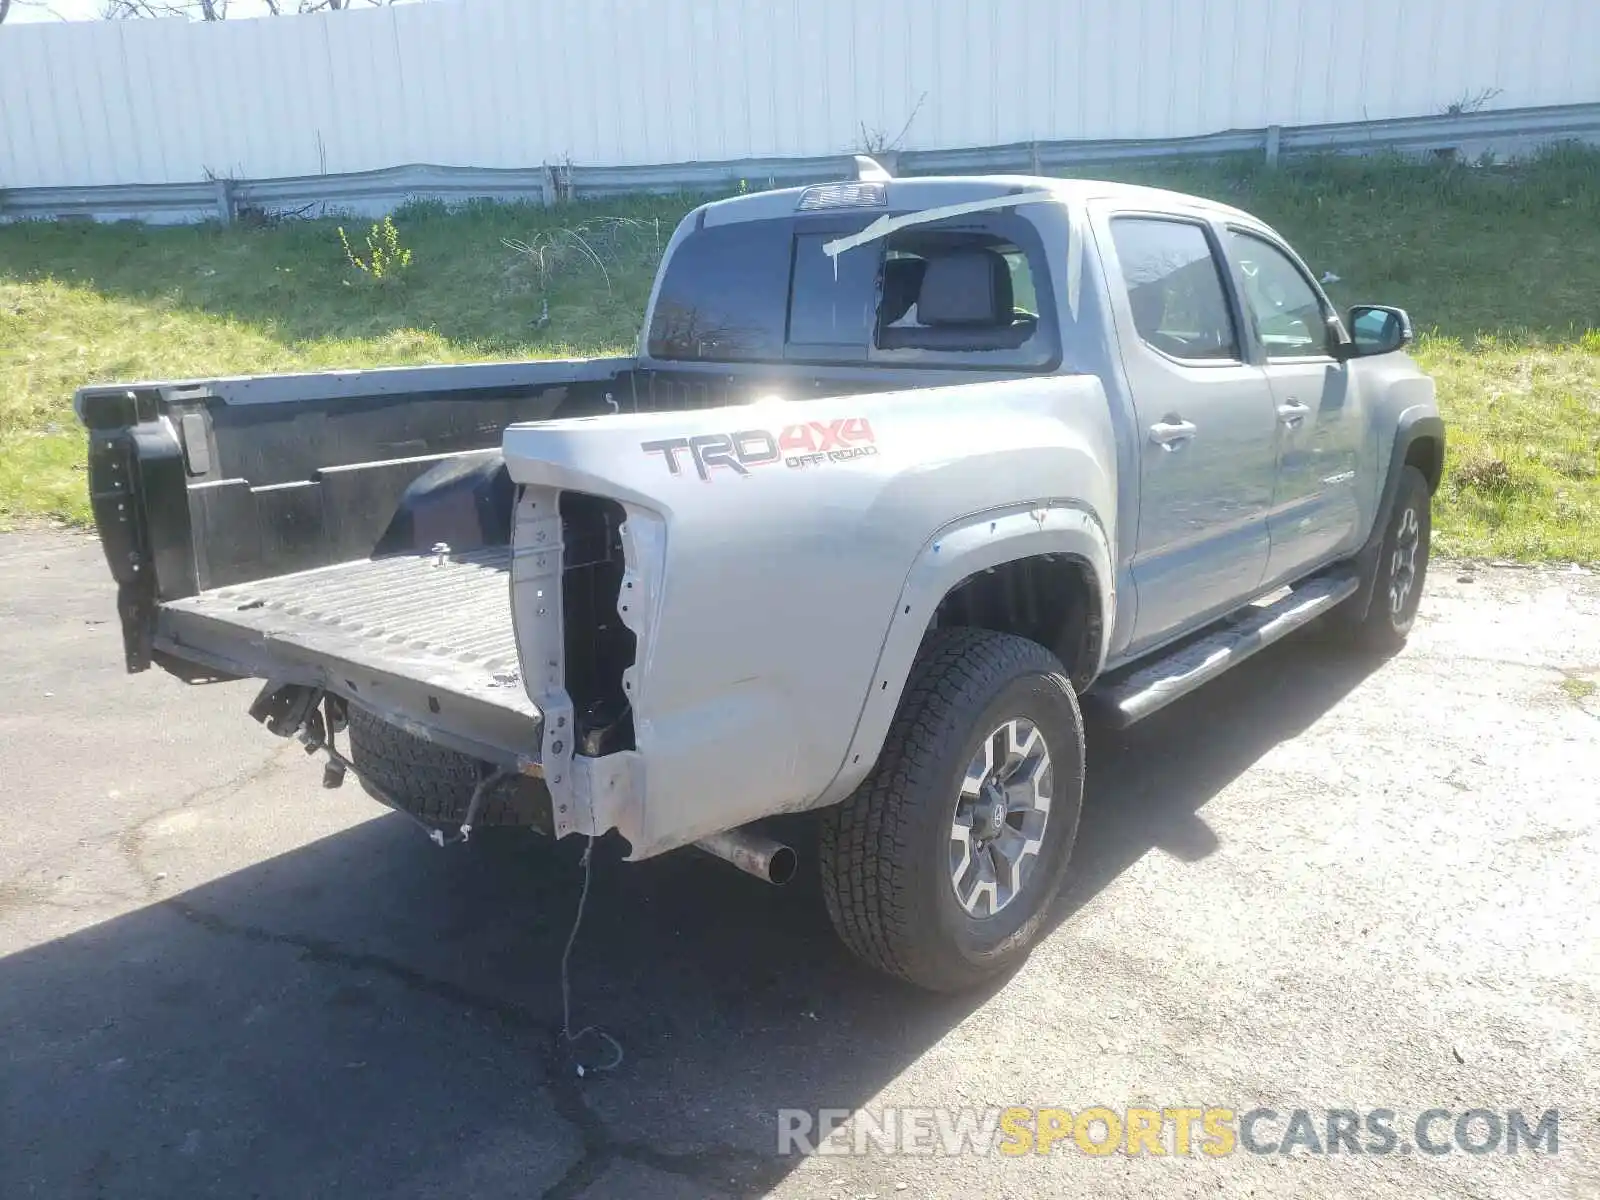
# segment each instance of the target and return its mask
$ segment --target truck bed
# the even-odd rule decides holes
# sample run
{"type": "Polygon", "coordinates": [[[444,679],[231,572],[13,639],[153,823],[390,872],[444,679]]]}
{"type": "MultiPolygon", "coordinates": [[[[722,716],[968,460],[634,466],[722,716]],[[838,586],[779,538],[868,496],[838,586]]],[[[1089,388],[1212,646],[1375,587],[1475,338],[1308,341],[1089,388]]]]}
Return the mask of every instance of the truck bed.
{"type": "Polygon", "coordinates": [[[507,760],[507,747],[526,746],[529,759],[537,755],[539,714],[522,685],[508,593],[510,547],[498,546],[454,554],[406,554],[351,562],[219,588],[160,606],[155,648],[229,673],[329,687],[380,713],[481,758],[507,760]],[[491,746],[480,739],[489,728],[498,730],[491,746]]]}
{"type": "MultiPolygon", "coordinates": [[[[519,767],[538,759],[543,719],[519,675],[507,574],[515,491],[500,451],[507,427],[562,418],[693,410],[740,403],[771,393],[822,397],[927,383],[928,371],[752,365],[749,371],[644,369],[628,358],[388,369],[85,387],[74,400],[89,435],[89,489],[106,559],[116,581],[127,668],[135,673],[157,665],[187,680],[247,677],[326,688],[423,737],[500,766],[519,767]],[[460,551],[437,567],[427,549],[439,542],[460,551]]],[[[563,646],[568,689],[590,713],[608,717],[629,706],[615,692],[634,645],[614,606],[621,570],[617,514],[588,505],[568,531],[561,584],[572,635],[563,646]]],[[[626,743],[628,716],[606,727],[626,743]]]]}

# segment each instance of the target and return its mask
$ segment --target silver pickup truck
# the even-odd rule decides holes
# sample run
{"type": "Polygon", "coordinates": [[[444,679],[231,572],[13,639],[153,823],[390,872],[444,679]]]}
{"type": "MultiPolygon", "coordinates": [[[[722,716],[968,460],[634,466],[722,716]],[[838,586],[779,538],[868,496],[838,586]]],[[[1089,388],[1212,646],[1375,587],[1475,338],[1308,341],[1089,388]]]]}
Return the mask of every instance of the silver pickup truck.
{"type": "Polygon", "coordinates": [[[273,731],[327,754],[326,785],[350,775],[447,843],[490,825],[528,825],[556,836],[620,833],[635,860],[694,843],[776,882],[797,864],[763,819],[815,809],[823,896],[842,939],[867,962],[930,989],[961,989],[1016,964],[1031,946],[1069,868],[1084,778],[1084,707],[1115,723],[1139,720],[1322,613],[1345,626],[1353,647],[1396,647],[1413,626],[1445,446],[1432,383],[1404,353],[1412,332],[1404,311],[1361,305],[1342,322],[1303,263],[1274,231],[1242,211],[1198,198],[1117,184],[1014,177],[890,179],[867,163],[856,180],[724,199],[693,210],[669,241],[635,357],[85,387],[75,402],[89,433],[92,505],[118,590],[128,669],[161,666],[192,682],[255,676],[267,682],[251,711],[273,731]]]}

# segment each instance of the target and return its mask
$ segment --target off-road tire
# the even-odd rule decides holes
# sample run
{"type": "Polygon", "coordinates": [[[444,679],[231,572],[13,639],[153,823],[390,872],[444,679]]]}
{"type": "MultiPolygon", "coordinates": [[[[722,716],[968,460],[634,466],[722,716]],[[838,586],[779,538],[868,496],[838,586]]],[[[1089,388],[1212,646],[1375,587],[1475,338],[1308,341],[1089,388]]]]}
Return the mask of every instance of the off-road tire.
{"type": "Polygon", "coordinates": [[[1375,577],[1369,606],[1364,618],[1347,617],[1345,624],[1351,638],[1360,648],[1379,654],[1394,653],[1402,647],[1415,623],[1426,577],[1431,542],[1431,492],[1426,478],[1417,467],[1406,465],[1402,469],[1379,555],[1374,566],[1375,577]],[[1397,564],[1402,556],[1402,538],[1407,536],[1407,513],[1415,522],[1415,552],[1411,559],[1412,577],[1403,602],[1397,612],[1390,591],[1395,582],[1397,564]]]}
{"type": "Polygon", "coordinates": [[[1039,935],[1064,879],[1078,823],[1084,774],[1083,729],[1077,698],[1060,662],[1043,646],[1023,638],[978,629],[960,628],[932,632],[918,655],[879,761],[847,801],[820,813],[819,858],[823,896],[829,916],[846,946],[871,966],[929,990],[947,992],[973,987],[1020,964],[1039,935]],[[986,735],[1002,721],[1023,715],[1039,729],[1050,752],[1054,782],[1049,818],[1036,866],[1013,901],[990,917],[971,918],[956,898],[948,862],[952,813],[967,765],[986,735]]]}
{"type": "MultiPolygon", "coordinates": [[[[492,770],[478,759],[431,743],[390,723],[369,710],[351,704],[348,711],[348,733],[352,759],[364,785],[369,781],[397,805],[425,822],[453,831],[464,819],[475,787],[492,770]]],[[[528,825],[528,815],[509,781],[485,793],[474,821],[475,827],[528,825]]]]}

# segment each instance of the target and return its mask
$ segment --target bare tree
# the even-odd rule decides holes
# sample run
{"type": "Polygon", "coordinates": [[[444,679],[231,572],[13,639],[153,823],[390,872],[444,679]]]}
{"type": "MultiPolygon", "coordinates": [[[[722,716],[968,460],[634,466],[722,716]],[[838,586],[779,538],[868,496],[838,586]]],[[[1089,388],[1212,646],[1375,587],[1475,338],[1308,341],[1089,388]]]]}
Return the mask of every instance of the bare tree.
{"type": "Polygon", "coordinates": [[[65,20],[63,16],[52,7],[48,0],[0,0],[0,23],[4,23],[6,19],[11,13],[27,8],[38,9],[59,20],[65,20]]]}
{"type": "MultiPolygon", "coordinates": [[[[358,0],[297,0],[297,5],[292,11],[299,13],[308,13],[322,11],[339,11],[351,9],[361,6],[374,7],[390,6],[402,0],[364,0],[363,4],[358,4],[358,0]]],[[[263,0],[274,15],[278,15],[285,8],[285,0],[263,0]]]]}
{"type": "Polygon", "coordinates": [[[229,0],[103,0],[102,16],[108,19],[150,18],[180,16],[207,21],[215,21],[227,18],[229,0]]]}
{"type": "MultiPolygon", "coordinates": [[[[101,12],[107,19],[120,19],[180,16],[207,22],[225,20],[229,15],[230,0],[103,0],[101,12]]],[[[262,0],[269,15],[281,15],[285,13],[310,13],[322,11],[341,11],[359,7],[380,7],[394,4],[402,0],[262,0]]],[[[0,4],[9,5],[13,0],[0,0],[0,4]]]]}

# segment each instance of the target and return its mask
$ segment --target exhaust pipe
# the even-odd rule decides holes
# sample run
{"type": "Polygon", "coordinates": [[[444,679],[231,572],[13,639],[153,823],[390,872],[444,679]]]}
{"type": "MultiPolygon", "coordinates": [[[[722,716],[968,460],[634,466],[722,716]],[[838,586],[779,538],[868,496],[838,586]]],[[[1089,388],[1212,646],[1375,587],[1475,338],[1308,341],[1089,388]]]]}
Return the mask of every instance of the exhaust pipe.
{"type": "Polygon", "coordinates": [[[693,844],[700,849],[724,860],[744,871],[776,886],[783,886],[792,880],[797,870],[797,855],[791,847],[742,827],[705,837],[693,844]]]}

